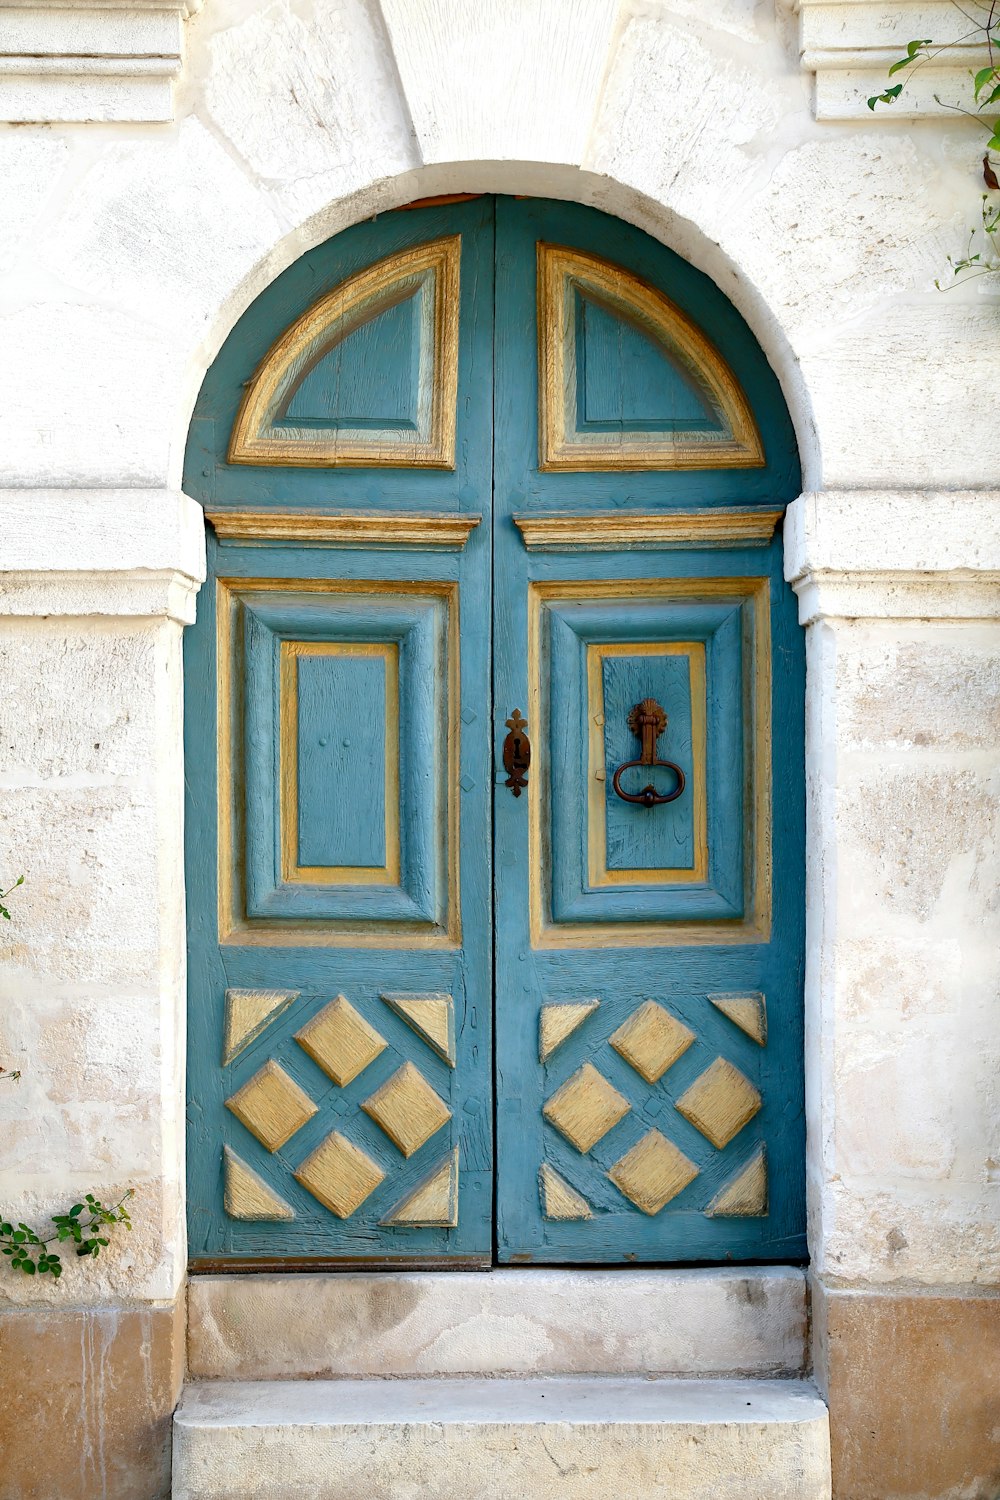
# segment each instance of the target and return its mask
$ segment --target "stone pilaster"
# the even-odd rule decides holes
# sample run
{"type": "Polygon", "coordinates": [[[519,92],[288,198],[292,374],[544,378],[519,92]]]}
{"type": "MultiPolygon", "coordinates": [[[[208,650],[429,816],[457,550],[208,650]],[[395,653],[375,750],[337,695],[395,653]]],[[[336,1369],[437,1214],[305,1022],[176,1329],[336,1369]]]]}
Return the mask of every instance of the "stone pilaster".
{"type": "Polygon", "coordinates": [[[1000,1223],[996,1210],[1000,1131],[996,994],[1000,973],[1000,757],[1000,494],[865,491],[805,495],[789,510],[785,562],[807,629],[808,934],[806,1048],[809,1200],[816,1370],[830,1401],[835,1493],[842,1500],[902,1500],[902,1496],[993,1495],[1000,1483],[1000,1445],[984,1394],[1000,1366],[1000,1223]]]}

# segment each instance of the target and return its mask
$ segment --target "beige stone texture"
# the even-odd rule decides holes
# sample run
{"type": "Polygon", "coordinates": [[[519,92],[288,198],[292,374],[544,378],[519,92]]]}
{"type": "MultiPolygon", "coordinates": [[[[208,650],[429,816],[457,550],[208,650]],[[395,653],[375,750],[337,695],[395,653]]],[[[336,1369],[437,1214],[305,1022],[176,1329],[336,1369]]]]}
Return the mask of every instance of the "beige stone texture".
{"type": "Polygon", "coordinates": [[[818,1286],[813,1289],[813,1316],[817,1342],[817,1375],[830,1407],[834,1500],[994,1500],[1000,1492],[1000,1428],[997,1421],[997,1392],[1000,1387],[1000,1297],[993,1293],[917,1294],[906,1291],[825,1291],[818,1286]]]}
{"type": "Polygon", "coordinates": [[[603,1500],[610,1494],[654,1500],[830,1500],[828,1415],[813,1386],[798,1382],[562,1378],[539,1380],[381,1380],[234,1385],[223,1381],[187,1386],[174,1428],[174,1500],[269,1500],[278,1495],[308,1495],[314,1500],[585,1500],[603,1500]]]}
{"type": "Polygon", "coordinates": [[[807,1357],[804,1274],[796,1269],[770,1268],[675,1271],[552,1271],[533,1269],[483,1273],[431,1272],[317,1275],[194,1276],[189,1283],[188,1371],[193,1379],[242,1381],[384,1376],[583,1374],[783,1375],[800,1373],[807,1357]]]}
{"type": "Polygon", "coordinates": [[[23,872],[26,882],[8,901],[13,919],[0,931],[0,1063],[22,1074],[0,1097],[0,1197],[6,1216],[41,1224],[90,1190],[108,1202],[133,1188],[134,1234],[117,1231],[104,1257],[85,1266],[70,1257],[61,1283],[5,1275],[0,1286],[0,1301],[101,1303],[174,1297],[184,1266],[182,1174],[183,910],[176,896],[181,887],[180,628],[162,619],[0,616],[0,668],[8,685],[0,703],[0,844],[6,883],[23,872]]]}
{"type": "Polygon", "coordinates": [[[0,1341],[5,1369],[4,1394],[0,1406],[0,1500],[166,1500],[170,1493],[170,1422],[183,1375],[183,1300],[176,1305],[140,1309],[108,1306],[97,1309],[0,1309],[0,1341]]]}

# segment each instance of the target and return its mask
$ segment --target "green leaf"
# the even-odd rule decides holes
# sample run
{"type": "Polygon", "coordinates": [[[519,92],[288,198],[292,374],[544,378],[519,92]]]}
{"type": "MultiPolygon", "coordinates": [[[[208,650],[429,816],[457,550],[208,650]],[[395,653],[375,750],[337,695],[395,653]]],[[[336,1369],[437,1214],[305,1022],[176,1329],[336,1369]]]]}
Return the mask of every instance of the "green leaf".
{"type": "Polygon", "coordinates": [[[25,1272],[30,1275],[35,1275],[35,1264],[27,1257],[22,1263],[22,1267],[25,1272]]]}
{"type": "Polygon", "coordinates": [[[995,150],[1000,152],[1000,125],[994,128],[994,132],[991,138],[987,144],[987,151],[995,150]]]}
{"type": "Polygon", "coordinates": [[[909,66],[916,61],[922,49],[932,45],[933,38],[910,41],[907,46],[907,55],[892,65],[888,71],[888,76],[892,76],[899,71],[909,66]]]}
{"type": "Polygon", "coordinates": [[[902,85],[900,84],[888,89],[880,95],[868,97],[868,106],[873,112],[877,103],[882,103],[891,104],[895,103],[902,91],[902,85]]]}
{"type": "Polygon", "coordinates": [[[83,1211],[84,1207],[84,1203],[77,1203],[69,1211],[68,1217],[75,1218],[79,1216],[83,1211]]]}
{"type": "Polygon", "coordinates": [[[982,89],[994,78],[996,69],[991,65],[981,69],[974,75],[974,84],[975,92],[977,97],[982,89]]]}
{"type": "Polygon", "coordinates": [[[18,1230],[13,1232],[12,1237],[14,1243],[19,1245],[24,1243],[26,1239],[25,1235],[22,1231],[18,1230]]]}

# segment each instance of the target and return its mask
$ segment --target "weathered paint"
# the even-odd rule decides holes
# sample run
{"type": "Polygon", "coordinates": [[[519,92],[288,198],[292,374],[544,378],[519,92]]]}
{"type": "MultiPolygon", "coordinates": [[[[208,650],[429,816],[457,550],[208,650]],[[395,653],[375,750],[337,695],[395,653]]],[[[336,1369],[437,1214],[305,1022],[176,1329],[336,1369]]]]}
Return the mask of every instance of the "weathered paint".
{"type": "MultiPolygon", "coordinates": [[[[790,594],[780,579],[780,543],[699,541],[698,515],[738,505],[774,508],[797,493],[796,451],[777,385],[747,328],[711,284],[643,234],[581,207],[486,198],[392,217],[338,237],[291,267],[238,324],[206,381],[192,427],[188,483],[198,492],[208,464],[213,513],[358,511],[386,521],[354,543],[299,522],[285,539],[223,523],[210,541],[210,568],[219,581],[189,643],[191,1002],[191,1243],[194,1257],[489,1257],[491,1246],[491,948],[495,939],[498,1103],[497,1242],[501,1260],[668,1260],[794,1256],[803,1252],[801,1085],[801,648],[790,594]],[[293,465],[230,467],[224,458],[243,383],[289,324],[370,263],[445,233],[462,238],[456,469],[293,465]],[[664,332],[579,296],[573,316],[541,339],[535,309],[563,305],[565,288],[538,302],[539,243],[579,246],[581,264],[612,263],[612,279],[689,329],[736,413],[746,391],[766,460],[660,471],[647,466],[647,444],[718,427],[709,399],[664,332]],[[601,513],[693,511],[684,546],[527,550],[512,515],[601,513]],[[542,473],[536,352],[558,332],[578,386],[569,418],[622,462],[542,473]],[[684,769],[683,797],[652,810],[619,801],[610,789],[614,767],[639,752],[625,721],[634,702],[653,695],[670,719],[659,753],[684,769]],[[232,988],[299,992],[224,1070],[219,1063],[224,996],[232,988]],[[221,1148],[226,1144],[295,1214],[255,1221],[225,1215],[221,1148]],[[393,513],[482,513],[460,554],[393,539],[393,513]],[[505,718],[525,704],[534,750],[526,797],[512,799],[498,765],[505,718]],[[766,1142],[768,1213],[706,1212],[766,1142]],[[455,1066],[406,1020],[405,998],[450,997],[455,1017],[455,1066]],[[773,1030],[760,1048],[707,997],[764,992],[773,1030]],[[542,1007],[598,998],[580,1024],[538,1062],[542,1007]],[[589,1217],[546,1216],[538,1184],[546,1166],[589,1206],[589,1217]],[[400,1212],[438,1172],[447,1192],[422,1223],[400,1212]],[[495,816],[497,874],[492,905],[488,829],[495,816]],[[705,1076],[688,1117],[674,1106],[705,1076]],[[457,1144],[457,1175],[441,1164],[457,1144]]],[[[393,417],[400,360],[414,374],[420,323],[377,315],[366,349],[368,364],[386,363],[387,413],[377,378],[323,379],[331,426],[393,417]]]]}

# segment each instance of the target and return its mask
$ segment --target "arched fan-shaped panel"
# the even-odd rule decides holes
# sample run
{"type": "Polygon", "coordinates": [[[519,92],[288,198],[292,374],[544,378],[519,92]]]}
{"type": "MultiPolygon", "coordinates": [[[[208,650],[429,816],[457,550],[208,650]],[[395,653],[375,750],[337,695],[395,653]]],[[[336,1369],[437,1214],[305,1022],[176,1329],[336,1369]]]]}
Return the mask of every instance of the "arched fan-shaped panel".
{"type": "Polygon", "coordinates": [[[748,401],[725,359],[694,323],[660,291],[622,267],[580,250],[538,243],[539,410],[540,470],[671,469],[758,467],[764,464],[763,448],[748,401]]]}
{"type": "Polygon", "coordinates": [[[228,462],[254,465],[454,467],[457,373],[460,236],[454,235],[401,251],[348,278],[310,307],[272,346],[249,384],[234,425],[228,462]]]}

